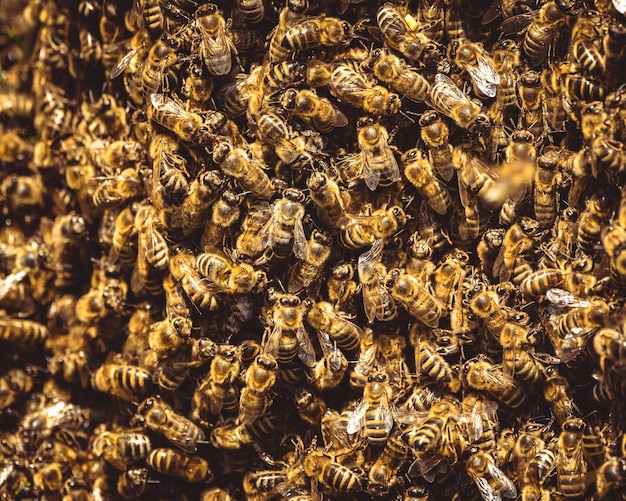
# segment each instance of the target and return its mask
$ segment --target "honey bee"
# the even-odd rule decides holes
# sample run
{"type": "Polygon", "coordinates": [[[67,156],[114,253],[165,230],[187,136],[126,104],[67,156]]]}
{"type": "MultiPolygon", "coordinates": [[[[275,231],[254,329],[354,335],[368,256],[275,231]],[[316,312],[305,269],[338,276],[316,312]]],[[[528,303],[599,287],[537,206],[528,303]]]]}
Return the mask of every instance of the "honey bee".
{"type": "Polygon", "coordinates": [[[562,430],[558,440],[558,454],[556,466],[557,479],[559,488],[564,496],[569,497],[582,496],[585,490],[586,486],[585,478],[587,469],[583,454],[583,436],[585,427],[585,423],[579,418],[571,418],[563,423],[562,430]]]}
{"type": "Polygon", "coordinates": [[[126,168],[119,175],[108,178],[101,179],[93,194],[93,204],[97,209],[114,208],[135,197],[142,193],[141,184],[137,170],[133,168],[126,168]]]}
{"type": "Polygon", "coordinates": [[[424,156],[420,149],[415,148],[406,151],[401,158],[401,162],[404,166],[404,173],[408,180],[415,186],[422,197],[429,206],[437,213],[443,215],[447,213],[451,205],[451,199],[448,191],[438,180],[434,174],[433,166],[424,156]]]}
{"type": "Polygon", "coordinates": [[[575,418],[579,415],[579,411],[574,401],[570,396],[571,392],[570,386],[567,379],[559,372],[557,366],[551,366],[546,369],[546,377],[543,386],[543,391],[544,397],[551,406],[553,415],[556,417],[558,423],[562,426],[569,419],[575,418]]]}
{"type": "Polygon", "coordinates": [[[443,313],[443,307],[439,300],[430,293],[416,278],[400,269],[391,269],[388,274],[384,283],[389,290],[391,297],[403,305],[411,315],[426,325],[430,327],[436,328],[443,313]]]}
{"type": "Polygon", "coordinates": [[[38,176],[27,176],[9,175],[3,179],[0,185],[0,202],[4,204],[6,203],[8,208],[12,211],[17,212],[37,210],[41,210],[45,204],[45,198],[43,180],[38,176]]]}
{"type": "Polygon", "coordinates": [[[370,482],[368,489],[378,494],[383,494],[396,484],[397,480],[397,475],[407,459],[409,451],[407,444],[402,439],[402,431],[398,429],[390,435],[384,448],[369,470],[369,478],[370,482]]]}
{"type": "Polygon", "coordinates": [[[481,495],[485,501],[493,499],[501,499],[501,497],[513,498],[517,498],[517,490],[514,483],[507,477],[505,473],[496,466],[495,461],[491,454],[474,447],[469,450],[469,456],[465,463],[466,470],[468,474],[476,484],[481,495]]]}
{"type": "Polygon", "coordinates": [[[416,454],[417,458],[417,464],[422,474],[428,474],[442,458],[448,457],[455,462],[456,452],[450,438],[456,431],[460,414],[460,403],[454,399],[441,399],[428,410],[425,419],[410,425],[403,435],[403,439],[416,454]]]}
{"type": "Polygon", "coordinates": [[[96,370],[92,376],[92,385],[94,389],[113,395],[128,401],[132,401],[137,395],[146,395],[153,390],[152,377],[150,373],[138,367],[130,365],[121,365],[114,363],[105,363],[96,370]]]}
{"type": "Polygon", "coordinates": [[[307,320],[312,327],[326,333],[335,344],[344,351],[354,351],[359,348],[362,331],[357,325],[351,322],[344,316],[336,312],[334,307],[330,303],[324,302],[317,302],[308,309],[307,316],[307,320]]]}
{"type": "Polygon", "coordinates": [[[369,84],[365,77],[354,68],[347,64],[336,64],[332,71],[328,85],[330,93],[337,99],[357,108],[359,108],[375,116],[394,115],[399,111],[401,104],[399,96],[395,93],[391,93],[383,87],[369,84]]]}
{"type": "Polygon", "coordinates": [[[426,374],[429,379],[442,385],[448,387],[451,391],[456,392],[460,389],[459,381],[457,376],[449,364],[442,355],[438,351],[437,346],[427,339],[423,339],[421,335],[417,335],[415,340],[411,341],[414,346],[416,368],[418,380],[420,383],[422,374],[426,374]]]}
{"type": "Polygon", "coordinates": [[[526,472],[532,459],[534,459],[539,452],[544,449],[546,439],[550,433],[550,424],[546,425],[542,423],[533,421],[528,421],[520,427],[519,433],[513,449],[511,459],[518,477],[522,483],[526,477],[526,472]]]}
{"type": "Polygon", "coordinates": [[[286,33],[290,28],[306,18],[305,7],[299,2],[287,2],[287,5],[280,10],[276,27],[270,37],[266,60],[270,63],[274,63],[286,60],[289,55],[289,49],[282,44],[286,33]]]}
{"type": "Polygon", "coordinates": [[[193,303],[195,305],[202,310],[214,310],[217,306],[214,289],[210,287],[195,268],[195,256],[188,252],[178,248],[177,252],[170,256],[169,266],[171,275],[181,286],[185,293],[193,303]]]}
{"type": "Polygon", "coordinates": [[[600,365],[603,370],[610,364],[618,361],[626,357],[626,340],[621,329],[620,330],[606,327],[599,330],[595,333],[593,342],[594,350],[601,358],[600,365]]]}
{"type": "Polygon", "coordinates": [[[239,404],[239,414],[237,420],[238,424],[248,425],[252,423],[264,413],[271,404],[272,400],[268,392],[274,385],[276,381],[276,373],[278,369],[278,364],[275,358],[268,353],[262,353],[256,357],[254,361],[247,369],[244,377],[245,385],[241,392],[239,404]]]}
{"type": "Polygon", "coordinates": [[[394,421],[390,400],[392,393],[392,389],[388,382],[388,375],[384,372],[378,372],[368,377],[368,381],[363,390],[363,397],[353,412],[348,422],[347,429],[347,433],[352,436],[362,431],[365,438],[372,444],[385,444],[393,427],[394,421]]]}
{"type": "MultiPolygon", "coordinates": [[[[159,357],[154,378],[157,381],[160,388],[166,391],[174,391],[180,387],[188,376],[190,369],[203,365],[207,360],[215,355],[216,350],[215,343],[207,337],[188,339],[188,334],[180,334],[181,329],[178,327],[179,337],[182,341],[177,349],[167,357],[162,357],[163,348],[153,348],[159,357]]],[[[187,330],[190,330],[190,326],[191,322],[187,319],[175,319],[174,322],[187,320],[187,330]]]]}
{"type": "MultiPolygon", "coordinates": [[[[136,413],[135,418],[138,424],[144,425],[153,431],[164,436],[164,437],[187,453],[192,453],[196,452],[198,443],[204,441],[205,436],[203,431],[196,425],[183,416],[175,412],[170,405],[163,401],[160,396],[146,398],[139,406],[136,413]]],[[[151,452],[152,456],[156,449],[151,452]]]]}
{"type": "Polygon", "coordinates": [[[407,65],[404,60],[390,53],[384,51],[380,49],[376,49],[373,53],[372,58],[373,58],[372,69],[374,76],[379,80],[389,85],[392,90],[402,96],[417,102],[424,102],[428,99],[430,88],[428,81],[419,73],[414,69],[407,65]]]}
{"type": "Polygon", "coordinates": [[[541,6],[535,17],[529,25],[524,37],[522,47],[529,60],[532,67],[538,67],[546,58],[550,47],[557,36],[558,30],[565,20],[564,13],[558,3],[550,1],[541,6]]]}
{"type": "Polygon", "coordinates": [[[270,199],[274,192],[274,189],[268,176],[259,162],[251,158],[245,150],[240,148],[232,148],[223,156],[214,157],[219,164],[220,168],[226,175],[231,176],[242,189],[250,192],[260,199],[270,199]]]}
{"type": "Polygon", "coordinates": [[[578,226],[577,244],[580,250],[589,255],[593,255],[599,242],[602,231],[607,222],[611,219],[614,209],[612,202],[608,194],[602,193],[596,193],[586,200],[586,209],[581,213],[578,226]]]}
{"type": "Polygon", "coordinates": [[[384,239],[377,239],[372,246],[371,249],[359,256],[357,268],[360,283],[362,288],[363,304],[366,315],[370,323],[376,319],[382,321],[387,321],[391,320],[397,316],[397,309],[394,301],[384,285],[384,280],[387,273],[387,268],[382,262],[382,255],[384,247],[384,239]]]}
{"type": "Polygon", "coordinates": [[[205,460],[198,456],[188,456],[176,450],[168,448],[155,448],[150,453],[147,460],[147,464],[156,471],[165,475],[177,477],[188,483],[194,483],[213,478],[213,474],[209,468],[208,464],[205,460]]]}
{"type": "Polygon", "coordinates": [[[24,370],[17,368],[10,370],[4,374],[0,382],[0,409],[6,409],[14,405],[21,395],[30,393],[33,388],[36,376],[38,372],[36,368],[32,366],[28,366],[24,370]]]}
{"type": "Polygon", "coordinates": [[[117,492],[123,499],[134,499],[138,496],[140,496],[144,493],[147,486],[148,474],[148,469],[144,467],[135,467],[123,472],[118,476],[117,488],[117,492]]]}
{"type": "Polygon", "coordinates": [[[294,395],[294,402],[300,418],[311,426],[319,426],[326,411],[326,402],[309,390],[304,388],[299,388],[294,395]]]}
{"type": "Polygon", "coordinates": [[[142,69],[141,76],[142,87],[145,95],[149,95],[161,92],[169,92],[176,81],[175,75],[167,70],[177,61],[176,51],[178,48],[178,40],[162,34],[160,39],[152,45],[142,69]]]}
{"type": "Polygon", "coordinates": [[[246,23],[254,24],[258,23],[263,20],[265,14],[265,10],[263,2],[258,0],[239,0],[238,5],[240,11],[246,23]]]}
{"type": "Polygon", "coordinates": [[[245,294],[259,288],[262,288],[265,282],[265,272],[261,271],[257,271],[250,265],[246,263],[238,263],[232,260],[225,255],[216,250],[202,253],[196,257],[196,269],[214,285],[219,292],[224,292],[230,294],[245,294]]]}
{"type": "Polygon", "coordinates": [[[302,150],[302,142],[299,140],[305,136],[298,136],[288,123],[275,113],[268,112],[261,115],[257,121],[257,130],[258,138],[268,145],[274,148],[277,156],[286,164],[292,164],[301,158],[298,157],[307,158],[305,154],[302,150]]]}
{"type": "Polygon", "coordinates": [[[189,177],[186,159],[178,153],[178,143],[168,135],[160,134],[154,136],[150,141],[149,155],[152,160],[152,184],[151,193],[153,202],[158,207],[164,205],[163,200],[164,198],[172,200],[177,202],[183,199],[189,187],[188,178],[189,177]]]}
{"type": "Polygon", "coordinates": [[[193,420],[202,424],[209,421],[208,414],[217,415],[221,412],[227,397],[227,392],[239,375],[241,366],[237,357],[237,350],[233,347],[228,345],[224,345],[219,347],[215,356],[211,361],[209,372],[206,377],[202,380],[196,389],[192,398],[191,416],[193,420]]]}
{"type": "Polygon", "coordinates": [[[97,456],[103,458],[119,470],[126,470],[129,466],[138,461],[146,459],[152,447],[150,438],[146,435],[141,433],[128,431],[117,432],[107,431],[97,434],[91,444],[91,450],[97,456]]]}
{"type": "Polygon", "coordinates": [[[609,313],[609,306],[603,299],[595,299],[581,304],[574,296],[573,299],[565,299],[566,304],[570,304],[574,308],[559,317],[555,334],[550,329],[548,332],[553,343],[557,356],[565,363],[569,362],[575,358],[584,348],[587,342],[597,329],[603,325],[604,320],[609,313]]]}
{"type": "MultiPolygon", "coordinates": [[[[297,296],[290,294],[276,294],[276,298],[270,298],[274,304],[267,318],[269,324],[264,336],[264,352],[273,355],[280,364],[290,364],[297,356],[306,366],[311,367],[315,364],[315,351],[304,325],[305,306],[297,296]]],[[[270,290],[270,297],[274,294],[270,290]]]]}
{"type": "Polygon", "coordinates": [[[419,120],[421,137],[428,149],[429,157],[431,163],[436,173],[448,182],[454,174],[453,153],[453,148],[449,141],[449,130],[447,125],[434,110],[428,110],[422,114],[419,120]]]}
{"type": "Polygon", "coordinates": [[[347,125],[348,121],[347,117],[326,98],[319,97],[315,91],[303,89],[299,90],[293,89],[288,89],[282,95],[280,99],[280,104],[285,110],[293,115],[298,117],[309,123],[320,132],[328,132],[337,127],[343,127],[347,125]]]}
{"type": "Polygon", "coordinates": [[[391,47],[399,52],[412,61],[418,61],[422,60],[429,61],[440,54],[440,48],[438,44],[428,38],[421,30],[419,31],[411,28],[418,23],[413,16],[407,11],[387,1],[378,11],[377,16],[377,23],[387,44],[391,47]]]}
{"type": "Polygon", "coordinates": [[[435,83],[431,86],[430,99],[430,103],[436,110],[452,119],[458,126],[471,132],[478,132],[491,124],[491,117],[483,111],[480,102],[469,98],[466,94],[462,92],[450,78],[443,74],[439,73],[435,77],[435,83]]]}
{"type": "Polygon", "coordinates": [[[282,198],[274,202],[271,208],[271,214],[269,219],[259,231],[259,235],[263,240],[263,246],[270,255],[283,259],[292,252],[297,259],[306,260],[307,243],[302,222],[305,216],[304,197],[303,191],[293,188],[284,189],[282,198]]]}
{"type": "Polygon", "coordinates": [[[49,331],[46,326],[33,320],[14,318],[7,315],[5,311],[0,311],[0,339],[23,348],[28,348],[32,349],[33,346],[40,346],[45,342],[49,335],[49,331]]]}
{"type": "MultiPolygon", "coordinates": [[[[329,236],[315,229],[312,233],[304,251],[305,259],[299,260],[291,270],[288,285],[288,292],[292,293],[296,293],[303,289],[314,291],[319,289],[321,278],[325,263],[330,256],[332,240],[329,236]]],[[[310,294],[315,296],[316,294],[310,294]]]]}
{"type": "Polygon", "coordinates": [[[346,43],[353,35],[352,28],[349,23],[340,19],[331,17],[320,16],[316,17],[309,17],[294,24],[285,31],[281,44],[285,48],[291,53],[318,47],[329,47],[346,43]]]}
{"type": "Polygon", "coordinates": [[[540,297],[546,295],[550,290],[559,288],[579,297],[587,297],[595,284],[595,276],[570,270],[564,270],[552,268],[545,268],[532,273],[520,283],[520,292],[526,297],[540,297]]]}
{"type": "Polygon", "coordinates": [[[476,94],[482,97],[496,97],[496,91],[500,82],[500,76],[496,70],[495,65],[491,57],[487,54],[482,45],[464,40],[458,40],[450,45],[449,52],[455,63],[461,70],[466,72],[470,75],[476,94]]]}
{"type": "Polygon", "coordinates": [[[520,222],[516,223],[507,229],[499,252],[494,265],[493,271],[495,276],[499,276],[501,281],[506,281],[510,279],[515,283],[519,283],[529,276],[532,271],[527,265],[526,255],[535,248],[539,225],[537,221],[527,217],[522,217],[520,222]]]}
{"type": "Polygon", "coordinates": [[[221,12],[215,4],[210,3],[198,7],[195,13],[193,26],[199,38],[199,47],[200,53],[209,72],[213,75],[217,76],[226,75],[230,73],[232,66],[232,55],[237,56],[237,51],[232,39],[229,29],[229,24],[224,18],[221,12]]]}
{"type": "Polygon", "coordinates": [[[241,207],[242,197],[230,190],[224,190],[212,207],[210,220],[206,222],[200,241],[201,247],[206,250],[220,246],[225,243],[231,227],[237,223],[241,214],[241,207]]]}
{"type": "Polygon", "coordinates": [[[335,227],[340,219],[345,216],[345,198],[349,195],[341,189],[335,179],[325,173],[316,171],[309,176],[307,183],[310,193],[311,200],[315,206],[319,219],[326,225],[330,227],[335,227]]]}
{"type": "Polygon", "coordinates": [[[210,142],[214,133],[223,127],[226,121],[225,117],[222,113],[215,111],[208,111],[204,116],[192,111],[187,111],[180,102],[175,99],[164,94],[154,93],[150,95],[150,102],[148,106],[148,115],[155,122],[169,130],[175,134],[184,141],[199,145],[204,145],[210,142]]]}
{"type": "Polygon", "coordinates": [[[131,277],[131,288],[133,292],[137,292],[141,290],[146,286],[151,267],[159,270],[163,270],[169,266],[169,249],[166,241],[164,237],[157,228],[155,223],[156,217],[156,211],[154,207],[150,205],[144,204],[137,208],[135,219],[135,226],[138,237],[138,251],[136,264],[131,277]]]}
{"type": "Polygon", "coordinates": [[[189,235],[198,229],[202,228],[211,210],[211,205],[218,199],[224,181],[217,171],[207,171],[198,175],[189,186],[187,194],[178,211],[173,218],[173,224],[177,225],[176,219],[180,219],[182,230],[184,235],[189,235]]]}
{"type": "Polygon", "coordinates": [[[486,359],[475,359],[465,362],[462,372],[462,380],[464,384],[476,390],[484,391],[497,400],[514,409],[518,408],[526,401],[526,394],[521,386],[514,380],[504,375],[501,369],[490,362],[486,359]]]}
{"type": "Polygon", "coordinates": [[[596,475],[596,489],[600,499],[609,499],[612,493],[618,494],[623,491],[626,481],[626,460],[622,457],[611,457],[600,467],[596,475]]]}
{"type": "Polygon", "coordinates": [[[327,288],[329,301],[337,311],[344,311],[350,313],[350,307],[353,303],[352,298],[356,294],[358,287],[357,283],[353,280],[354,274],[354,268],[353,264],[341,262],[336,265],[332,270],[330,275],[327,280],[327,288]]]}
{"type": "Polygon", "coordinates": [[[4,92],[0,94],[0,116],[4,116],[8,119],[21,119],[25,120],[32,119],[35,108],[33,97],[27,94],[21,93],[8,93],[4,92]]]}
{"type": "Polygon", "coordinates": [[[322,331],[318,331],[318,338],[323,356],[310,369],[308,376],[310,383],[320,392],[335,388],[341,383],[348,367],[348,362],[346,358],[326,332],[322,331]]]}
{"type": "Polygon", "coordinates": [[[331,79],[332,67],[330,64],[319,59],[310,59],[307,63],[305,81],[308,87],[313,88],[320,88],[328,85],[331,79]]]}
{"type": "Polygon", "coordinates": [[[303,470],[307,476],[319,482],[334,492],[342,494],[349,494],[357,491],[362,488],[363,481],[362,477],[351,469],[337,462],[332,458],[325,454],[324,450],[314,449],[308,452],[303,459],[302,464],[303,470]]]}
{"type": "Polygon", "coordinates": [[[403,209],[398,206],[391,206],[391,207],[379,209],[368,215],[356,216],[350,215],[342,219],[339,223],[341,229],[340,242],[346,249],[357,249],[373,244],[378,240],[382,240],[393,235],[406,224],[407,217],[403,209]]]}

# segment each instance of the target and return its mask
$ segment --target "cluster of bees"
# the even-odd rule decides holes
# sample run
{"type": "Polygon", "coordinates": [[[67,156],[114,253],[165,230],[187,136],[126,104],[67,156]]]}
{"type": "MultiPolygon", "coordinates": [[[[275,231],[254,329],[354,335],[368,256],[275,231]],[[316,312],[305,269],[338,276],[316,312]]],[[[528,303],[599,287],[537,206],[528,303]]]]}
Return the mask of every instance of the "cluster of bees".
{"type": "Polygon", "coordinates": [[[0,498],[5,499],[89,500],[112,499],[295,500],[348,499],[620,500],[626,498],[626,311],[626,145],[626,3],[616,0],[377,1],[259,0],[208,3],[191,0],[9,0],[0,13],[0,201],[4,222],[0,230],[0,423],[0,498]]]}

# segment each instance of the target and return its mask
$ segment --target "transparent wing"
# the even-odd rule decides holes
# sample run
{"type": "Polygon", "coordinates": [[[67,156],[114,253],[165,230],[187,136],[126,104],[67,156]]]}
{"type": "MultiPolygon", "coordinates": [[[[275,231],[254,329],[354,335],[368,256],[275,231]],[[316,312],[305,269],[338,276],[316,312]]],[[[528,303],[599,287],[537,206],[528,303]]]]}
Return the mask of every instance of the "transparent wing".
{"type": "Polygon", "coordinates": [[[300,216],[296,217],[294,225],[293,236],[294,240],[293,245],[293,251],[296,258],[304,261],[306,257],[307,243],[306,237],[303,225],[303,221],[304,211],[300,216]]]}
{"type": "Polygon", "coordinates": [[[563,308],[586,307],[590,305],[589,301],[582,300],[573,294],[565,290],[558,288],[552,288],[547,291],[546,297],[552,304],[558,308],[563,308]]]}
{"type": "Polygon", "coordinates": [[[497,491],[491,486],[486,478],[482,477],[472,476],[482,497],[484,501],[501,501],[501,497],[498,491],[497,491]]]}
{"type": "Polygon", "coordinates": [[[298,351],[297,356],[303,363],[309,367],[315,366],[316,360],[315,351],[313,345],[309,336],[304,326],[300,324],[296,331],[296,337],[299,343],[298,351]]]}
{"type": "Polygon", "coordinates": [[[368,408],[368,404],[365,400],[361,400],[351,415],[348,421],[346,430],[349,435],[354,435],[358,433],[363,427],[365,414],[368,408]]]}
{"type": "Polygon", "coordinates": [[[334,371],[338,371],[341,367],[342,357],[341,351],[337,348],[336,344],[332,341],[328,333],[322,330],[318,330],[318,339],[324,356],[329,360],[330,366],[334,371]]]}
{"type": "Polygon", "coordinates": [[[467,70],[474,83],[480,90],[485,95],[492,98],[496,96],[497,87],[500,82],[500,77],[495,69],[491,60],[480,54],[477,54],[477,64],[468,66],[467,70]]]}
{"type": "Polygon", "coordinates": [[[435,76],[435,82],[431,89],[430,104],[438,111],[450,117],[459,102],[467,104],[471,104],[469,97],[446,75],[440,73],[435,76]]]}

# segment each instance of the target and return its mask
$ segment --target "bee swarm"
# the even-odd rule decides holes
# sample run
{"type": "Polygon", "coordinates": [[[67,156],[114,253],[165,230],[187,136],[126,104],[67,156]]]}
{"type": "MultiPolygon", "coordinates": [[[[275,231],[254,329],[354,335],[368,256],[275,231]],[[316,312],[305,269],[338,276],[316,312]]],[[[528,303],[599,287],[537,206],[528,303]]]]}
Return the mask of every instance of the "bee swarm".
{"type": "Polygon", "coordinates": [[[412,1],[242,0],[212,3],[152,0],[8,0],[0,11],[0,198],[4,222],[0,230],[0,499],[90,500],[113,499],[293,500],[626,499],[626,204],[626,6],[618,0],[412,1]]]}

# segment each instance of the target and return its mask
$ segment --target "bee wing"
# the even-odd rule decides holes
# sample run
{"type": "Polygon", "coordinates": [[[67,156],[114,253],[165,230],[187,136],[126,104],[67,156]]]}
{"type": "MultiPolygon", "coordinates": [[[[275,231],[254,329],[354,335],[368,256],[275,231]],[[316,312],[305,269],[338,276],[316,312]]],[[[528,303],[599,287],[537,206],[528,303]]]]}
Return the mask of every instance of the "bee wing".
{"type": "Polygon", "coordinates": [[[568,291],[558,288],[552,288],[547,291],[546,297],[552,304],[558,308],[564,308],[585,307],[589,306],[590,303],[577,297],[568,291]]]}
{"type": "Polygon", "coordinates": [[[226,31],[225,23],[218,31],[215,37],[208,36],[201,30],[203,42],[201,46],[205,62],[210,73],[218,76],[223,75],[227,75],[230,71],[232,67],[232,60],[230,56],[231,51],[234,47],[231,39],[226,31]],[[224,61],[227,56],[229,59],[228,64],[224,61]]]}
{"type": "Polygon", "coordinates": [[[503,352],[502,371],[505,376],[513,380],[515,373],[515,362],[517,355],[517,346],[512,346],[503,348],[503,352]]]}
{"type": "Polygon", "coordinates": [[[386,394],[385,392],[376,408],[375,413],[375,419],[379,421],[384,423],[384,430],[388,433],[390,433],[393,427],[394,421],[392,410],[386,394]]]}
{"type": "Polygon", "coordinates": [[[474,83],[485,96],[493,98],[496,94],[497,87],[500,82],[500,77],[493,65],[492,61],[483,55],[481,54],[477,54],[477,64],[468,66],[467,70],[474,83]]]}
{"type": "Polygon", "coordinates": [[[152,221],[150,221],[147,228],[145,230],[148,234],[145,240],[146,249],[145,253],[147,261],[158,269],[164,270],[168,265],[168,260],[161,260],[165,263],[157,267],[158,261],[154,258],[163,248],[167,254],[168,252],[168,246],[166,241],[162,234],[157,230],[155,229],[152,221]]]}
{"type": "Polygon", "coordinates": [[[448,76],[438,73],[435,77],[435,84],[431,87],[430,96],[428,102],[433,108],[449,117],[452,115],[456,105],[460,102],[469,103],[470,99],[448,76]]]}
{"type": "Polygon", "coordinates": [[[492,22],[502,15],[502,0],[492,0],[492,3],[484,14],[481,20],[481,24],[484,25],[490,24],[492,22]]]}
{"type": "Polygon", "coordinates": [[[163,112],[174,115],[179,116],[185,117],[189,115],[189,114],[179,102],[161,93],[151,93],[150,96],[150,102],[153,108],[157,108],[163,112]]]}
{"type": "MultiPolygon", "coordinates": [[[[117,78],[120,75],[128,68],[133,60],[143,48],[143,46],[138,46],[128,52],[118,60],[111,70],[110,74],[110,78],[113,79],[117,78]]],[[[123,44],[128,44],[129,42],[127,41],[123,44]]]]}
{"type": "Polygon", "coordinates": [[[335,343],[331,339],[327,332],[318,329],[318,339],[324,356],[329,362],[331,367],[334,371],[338,371],[341,367],[343,354],[337,347],[335,343]]]}
{"type": "Polygon", "coordinates": [[[490,474],[499,485],[502,496],[509,498],[513,498],[517,497],[517,492],[516,488],[514,484],[506,475],[503,471],[498,468],[495,464],[489,463],[487,467],[490,474]]]}
{"type": "Polygon", "coordinates": [[[18,272],[11,274],[0,280],[0,299],[4,298],[7,294],[13,287],[27,276],[27,270],[23,270],[18,272]]]}
{"type": "MultiPolygon", "coordinates": [[[[173,431],[171,428],[166,428],[164,431],[164,436],[174,444],[187,453],[192,454],[197,451],[197,442],[196,438],[189,433],[182,433],[173,431]]],[[[204,438],[204,433],[200,430],[197,431],[201,434],[198,440],[203,441],[205,437],[204,438]]],[[[193,424],[189,423],[189,427],[193,424]]]]}
{"type": "Polygon", "coordinates": [[[626,0],[612,0],[612,4],[615,10],[621,14],[623,15],[626,14],[626,0]]]}
{"type": "Polygon", "coordinates": [[[585,328],[574,328],[571,333],[568,333],[555,344],[555,352],[563,364],[564,363],[568,363],[574,359],[585,348],[587,340],[598,329],[595,327],[589,327],[585,328]]]}
{"type": "Polygon", "coordinates": [[[306,365],[310,367],[314,366],[316,362],[315,350],[312,343],[310,338],[306,330],[302,324],[296,329],[296,337],[299,343],[298,351],[297,355],[300,360],[306,365]]]}
{"type": "Polygon", "coordinates": [[[303,219],[304,213],[297,217],[294,224],[293,236],[294,240],[293,245],[293,251],[296,258],[300,260],[305,260],[308,246],[304,229],[303,224],[303,219]]]}
{"type": "Polygon", "coordinates": [[[363,176],[365,183],[370,190],[374,191],[377,187],[379,183],[381,176],[381,170],[375,167],[375,158],[370,149],[366,149],[362,152],[363,158],[363,176]]]}
{"type": "Polygon", "coordinates": [[[497,366],[493,366],[494,371],[488,370],[483,372],[484,378],[489,381],[488,386],[492,388],[499,388],[503,391],[505,390],[509,390],[510,386],[515,386],[516,388],[520,386],[516,380],[511,378],[504,375],[501,366],[499,371],[495,370],[499,367],[497,366]]]}
{"type": "Polygon", "coordinates": [[[480,477],[470,474],[474,480],[481,495],[484,501],[501,501],[502,498],[499,492],[492,487],[487,479],[483,477],[480,477]]]}
{"type": "Polygon", "coordinates": [[[361,400],[353,412],[348,420],[346,430],[349,435],[354,435],[358,433],[361,429],[363,427],[365,414],[368,408],[368,404],[366,400],[361,400]]]}
{"type": "Polygon", "coordinates": [[[366,281],[376,263],[380,262],[385,243],[384,239],[380,238],[380,239],[375,240],[370,249],[359,256],[357,266],[360,281],[366,281]]]}
{"type": "MultiPolygon", "coordinates": [[[[262,341],[264,352],[268,353],[274,356],[278,353],[278,343],[279,339],[282,334],[282,330],[283,324],[279,317],[274,319],[274,325],[269,333],[262,341]]],[[[264,333],[267,334],[268,330],[264,333]]]]}
{"type": "Polygon", "coordinates": [[[144,230],[143,231],[138,232],[138,247],[137,258],[131,274],[131,289],[134,293],[138,293],[144,288],[146,281],[146,277],[149,271],[149,264],[146,258],[146,252],[147,244],[144,230]]]}
{"type": "Polygon", "coordinates": [[[503,22],[500,26],[501,31],[508,34],[519,33],[528,26],[539,13],[539,10],[535,10],[530,12],[526,12],[510,17],[503,22]]]}

